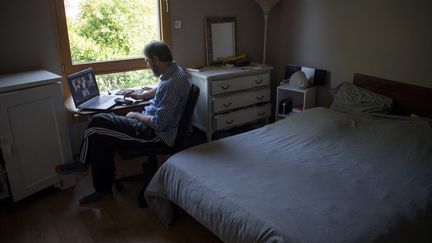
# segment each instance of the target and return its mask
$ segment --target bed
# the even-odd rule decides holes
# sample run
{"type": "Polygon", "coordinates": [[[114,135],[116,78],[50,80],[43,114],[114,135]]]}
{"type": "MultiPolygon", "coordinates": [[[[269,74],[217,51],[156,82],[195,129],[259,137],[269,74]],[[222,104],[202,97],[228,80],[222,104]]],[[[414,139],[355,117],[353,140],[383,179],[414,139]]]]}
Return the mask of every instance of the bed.
{"type": "Polygon", "coordinates": [[[430,101],[432,90],[363,75],[355,74],[354,83],[379,93],[384,93],[394,99],[396,105],[392,115],[374,115],[343,113],[324,108],[314,108],[256,130],[191,148],[174,155],[159,169],[147,188],[145,196],[149,205],[168,228],[174,221],[176,204],[225,242],[353,242],[390,241],[405,239],[412,239],[413,235],[430,241],[430,235],[424,235],[430,228],[430,219],[432,187],[432,121],[426,118],[432,116],[430,101]],[[413,117],[397,115],[416,113],[413,117]]]}

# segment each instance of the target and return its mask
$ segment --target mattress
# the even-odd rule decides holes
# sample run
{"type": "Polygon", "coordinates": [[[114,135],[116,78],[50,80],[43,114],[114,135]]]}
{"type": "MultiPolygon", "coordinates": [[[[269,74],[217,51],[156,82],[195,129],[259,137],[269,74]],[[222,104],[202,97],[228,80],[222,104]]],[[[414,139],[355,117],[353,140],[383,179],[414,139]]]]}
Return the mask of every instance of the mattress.
{"type": "Polygon", "coordinates": [[[427,208],[432,192],[432,126],[430,120],[418,118],[408,118],[341,113],[324,108],[314,108],[253,131],[194,147],[174,155],[159,169],[145,192],[146,201],[167,227],[174,221],[174,204],[179,206],[225,242],[337,242],[372,241],[390,232],[402,220],[414,220],[427,208]]]}

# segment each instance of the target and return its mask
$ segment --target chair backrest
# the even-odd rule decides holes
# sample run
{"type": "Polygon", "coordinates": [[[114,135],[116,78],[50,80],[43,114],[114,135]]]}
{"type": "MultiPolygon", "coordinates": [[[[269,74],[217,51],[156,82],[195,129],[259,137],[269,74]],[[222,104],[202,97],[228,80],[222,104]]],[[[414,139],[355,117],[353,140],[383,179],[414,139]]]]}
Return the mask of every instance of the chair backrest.
{"type": "Polygon", "coordinates": [[[199,87],[193,84],[189,92],[189,94],[187,102],[180,121],[179,124],[176,138],[175,145],[174,145],[176,149],[181,149],[185,147],[186,145],[189,131],[192,121],[193,114],[195,109],[200,92],[200,91],[199,87]]]}

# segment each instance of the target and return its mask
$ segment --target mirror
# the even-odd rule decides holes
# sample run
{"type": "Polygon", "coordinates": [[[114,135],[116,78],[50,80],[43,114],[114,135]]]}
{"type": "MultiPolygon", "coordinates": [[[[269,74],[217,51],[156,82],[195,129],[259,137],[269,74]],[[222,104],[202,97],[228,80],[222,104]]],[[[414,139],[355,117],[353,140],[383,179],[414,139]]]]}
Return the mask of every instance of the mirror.
{"type": "Polygon", "coordinates": [[[236,55],[236,22],[235,17],[212,17],[210,18],[206,18],[206,26],[205,30],[206,34],[207,60],[207,66],[214,64],[220,63],[224,58],[236,55]]]}

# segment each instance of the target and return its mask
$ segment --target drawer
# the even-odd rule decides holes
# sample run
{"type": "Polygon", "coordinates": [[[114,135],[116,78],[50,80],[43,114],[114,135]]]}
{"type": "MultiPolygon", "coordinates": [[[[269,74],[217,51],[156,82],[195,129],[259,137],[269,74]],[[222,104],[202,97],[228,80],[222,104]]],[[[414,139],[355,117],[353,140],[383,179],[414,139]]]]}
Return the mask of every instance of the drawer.
{"type": "Polygon", "coordinates": [[[270,84],[270,73],[266,73],[262,74],[253,76],[250,76],[250,78],[245,80],[243,84],[244,89],[252,88],[256,87],[265,86],[269,86],[270,84]]]}
{"type": "Polygon", "coordinates": [[[261,106],[257,106],[236,111],[224,114],[214,116],[214,125],[215,130],[218,130],[235,126],[254,121],[260,119],[269,117],[271,112],[271,107],[270,102],[266,104],[261,106]]]}
{"type": "Polygon", "coordinates": [[[255,89],[248,91],[240,92],[242,93],[237,93],[230,95],[214,97],[212,98],[213,104],[213,112],[217,113],[218,112],[226,111],[231,109],[238,108],[251,105],[262,102],[266,102],[270,101],[270,88],[266,87],[266,88],[255,89]]]}
{"type": "Polygon", "coordinates": [[[217,81],[213,81],[211,85],[212,89],[212,95],[215,95],[230,92],[242,90],[256,87],[265,86],[269,86],[270,82],[270,73],[266,73],[262,74],[249,76],[246,76],[217,81]]]}

